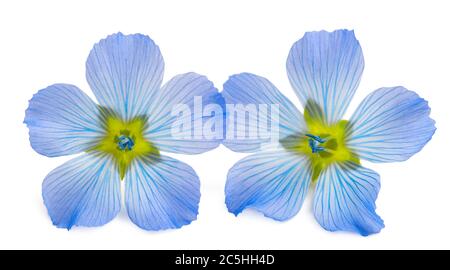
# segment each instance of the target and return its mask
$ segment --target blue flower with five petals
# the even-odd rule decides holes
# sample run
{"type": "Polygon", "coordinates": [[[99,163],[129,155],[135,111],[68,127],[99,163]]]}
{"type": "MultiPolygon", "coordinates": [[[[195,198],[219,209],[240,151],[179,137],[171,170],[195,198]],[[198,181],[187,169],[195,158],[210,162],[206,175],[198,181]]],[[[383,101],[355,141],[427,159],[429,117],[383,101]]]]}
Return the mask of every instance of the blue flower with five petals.
{"type": "MultiPolygon", "coordinates": [[[[40,154],[50,157],[84,153],[60,166],[48,174],[43,183],[43,199],[54,225],[69,229],[73,226],[100,226],[115,218],[121,207],[121,179],[125,179],[125,206],[130,219],[138,226],[146,230],[177,228],[190,223],[197,218],[200,193],[198,177],[192,168],[183,162],[160,154],[160,151],[189,154],[201,153],[217,147],[222,138],[204,138],[180,139],[171,135],[171,127],[178,117],[170,112],[175,104],[183,104],[192,109],[195,97],[202,97],[202,104],[222,104],[224,100],[207,78],[194,73],[177,75],[161,87],[163,76],[164,62],[158,46],[148,37],[140,34],[128,35],[116,33],[95,44],[88,57],[86,64],[87,80],[99,104],[94,102],[76,86],[65,84],[54,84],[40,91],[30,100],[24,122],[28,125],[31,147],[40,154]]],[[[222,115],[208,117],[184,114],[194,123],[211,120],[222,115]]]]}
{"type": "MultiPolygon", "coordinates": [[[[352,231],[367,235],[379,232],[384,226],[383,220],[377,215],[375,203],[380,187],[379,175],[374,171],[362,166],[360,160],[364,159],[373,162],[393,162],[406,160],[419,151],[431,138],[435,131],[434,121],[429,117],[430,109],[426,101],[413,92],[401,86],[382,88],[374,91],[365,98],[348,121],[341,120],[358,86],[364,66],[362,50],[352,31],[339,30],[332,32],[309,32],[291,48],[287,61],[287,71],[290,82],[297,96],[305,108],[303,116],[297,109],[272,83],[263,77],[246,73],[231,76],[224,86],[223,96],[227,104],[279,104],[278,122],[280,138],[276,146],[269,150],[260,150],[261,145],[269,143],[269,138],[240,139],[229,133],[223,143],[231,150],[239,152],[257,152],[237,162],[229,171],[225,189],[227,210],[237,215],[247,208],[253,208],[276,220],[286,220],[294,216],[300,209],[310,186],[315,185],[313,208],[315,219],[328,231],[352,231]]],[[[234,115],[227,115],[227,132],[234,129],[234,115]]],[[[252,128],[250,121],[241,124],[246,129],[252,128]]]]}

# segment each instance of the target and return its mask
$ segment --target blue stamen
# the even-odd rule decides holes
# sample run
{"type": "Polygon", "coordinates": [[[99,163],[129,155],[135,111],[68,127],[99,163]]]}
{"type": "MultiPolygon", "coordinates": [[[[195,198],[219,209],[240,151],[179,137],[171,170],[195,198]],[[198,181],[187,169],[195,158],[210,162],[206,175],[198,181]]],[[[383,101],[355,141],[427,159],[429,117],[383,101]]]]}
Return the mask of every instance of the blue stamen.
{"type": "Polygon", "coordinates": [[[117,143],[120,150],[124,151],[128,150],[132,150],[133,146],[134,146],[134,142],[130,137],[125,135],[122,135],[118,137],[118,143],[117,143]]]}
{"type": "Polygon", "coordinates": [[[318,142],[321,143],[327,142],[326,141],[326,140],[321,138],[321,137],[314,135],[310,134],[306,134],[304,135],[312,139],[313,139],[318,142]]]}
{"type": "Polygon", "coordinates": [[[309,145],[312,151],[312,153],[317,153],[325,150],[325,148],[321,146],[318,145],[327,141],[323,139],[318,136],[317,136],[310,134],[305,134],[305,136],[309,137],[308,142],[309,145]]]}
{"type": "Polygon", "coordinates": [[[319,147],[316,147],[315,151],[316,149],[316,152],[320,152],[325,150],[325,148],[321,146],[317,146],[319,147]]]}

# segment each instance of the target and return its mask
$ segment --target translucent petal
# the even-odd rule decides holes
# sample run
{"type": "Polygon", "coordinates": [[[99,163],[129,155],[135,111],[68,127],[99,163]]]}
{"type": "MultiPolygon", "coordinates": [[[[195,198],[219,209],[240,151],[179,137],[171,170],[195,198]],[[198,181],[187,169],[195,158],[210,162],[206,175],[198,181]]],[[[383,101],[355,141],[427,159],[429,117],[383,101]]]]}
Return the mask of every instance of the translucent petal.
{"type": "Polygon", "coordinates": [[[150,156],[140,159],[135,159],[132,165],[126,175],[125,184],[125,202],[128,214],[131,220],[142,229],[149,230],[157,230],[173,228],[177,228],[190,223],[197,218],[198,211],[198,207],[200,196],[200,183],[198,177],[192,168],[186,164],[172,158],[165,156],[161,156],[155,157],[150,156]]]}
{"type": "Polygon", "coordinates": [[[281,139],[294,135],[299,136],[299,134],[304,132],[305,124],[302,115],[298,110],[271,82],[264,78],[250,73],[241,73],[230,77],[228,81],[224,84],[224,90],[222,94],[225,100],[226,104],[235,105],[242,105],[240,108],[235,106],[236,113],[228,110],[226,123],[227,136],[223,143],[227,147],[234,151],[241,152],[254,152],[259,150],[265,144],[278,143],[278,140],[274,141],[270,134],[272,130],[268,128],[273,124],[277,124],[279,132],[275,134],[281,139]],[[278,118],[273,112],[269,106],[276,105],[278,108],[278,118]],[[266,113],[261,109],[261,105],[266,105],[266,113]],[[238,113],[246,117],[239,118],[238,113]],[[269,131],[267,135],[261,132],[269,131]],[[251,135],[253,131],[255,136],[251,135]],[[242,134],[246,136],[238,136],[242,134]]]}
{"type": "Polygon", "coordinates": [[[148,121],[148,126],[145,136],[162,151],[177,153],[192,154],[202,153],[215,148],[221,143],[223,136],[223,131],[224,104],[223,99],[214,86],[212,82],[205,77],[192,72],[184,74],[177,75],[165,84],[161,89],[156,91],[153,97],[149,108],[148,121]],[[210,122],[214,127],[213,133],[209,134],[205,124],[210,122]],[[207,107],[216,109],[215,113],[206,113],[207,107]],[[180,114],[176,107],[181,105],[180,114]],[[179,122],[181,131],[177,133],[179,122]]]}
{"type": "Polygon", "coordinates": [[[431,138],[435,131],[434,120],[429,117],[430,109],[426,100],[420,97],[414,92],[401,87],[391,87],[378,89],[367,96],[358,107],[350,120],[348,139],[347,144],[360,157],[373,162],[384,162],[403,161],[420,151],[423,147],[431,138]]]}
{"type": "Polygon", "coordinates": [[[24,122],[26,123],[29,129],[30,143],[34,150],[43,155],[51,157],[74,154],[79,153],[93,147],[95,141],[101,136],[102,131],[99,119],[99,110],[97,105],[85,94],[75,86],[64,84],[55,84],[44,89],[35,94],[29,103],[24,122]]]}
{"type": "Polygon", "coordinates": [[[114,218],[120,210],[120,179],[111,157],[91,152],[70,160],[48,174],[43,183],[43,188],[42,192],[44,201],[54,225],[61,228],[65,228],[69,229],[73,226],[100,226],[105,224],[114,218]]]}
{"type": "Polygon", "coordinates": [[[228,172],[227,181],[225,189],[226,199],[226,204],[230,212],[237,215],[247,208],[252,208],[264,213],[265,216],[278,220],[285,220],[294,216],[300,209],[307,193],[311,178],[309,164],[307,157],[282,150],[266,151],[250,155],[236,163],[228,172]]]}
{"type": "Polygon", "coordinates": [[[355,36],[353,31],[343,30],[337,30],[331,33],[326,31],[314,32],[309,32],[292,46],[287,61],[287,70],[290,81],[297,95],[305,107],[309,101],[319,105],[324,112],[324,122],[331,124],[341,120],[359,84],[364,66],[364,60],[361,48],[359,43],[355,36]]]}
{"type": "Polygon", "coordinates": [[[112,110],[125,120],[129,120],[137,116],[142,116],[147,114],[149,104],[155,91],[159,89],[162,81],[164,68],[164,62],[158,46],[147,36],[139,34],[125,35],[118,33],[109,36],[95,44],[88,57],[86,64],[86,72],[87,80],[99,102],[99,104],[112,110]]]}
{"type": "Polygon", "coordinates": [[[379,175],[373,171],[351,162],[344,163],[333,163],[324,170],[319,177],[314,196],[314,214],[317,220],[324,229],[331,231],[336,231],[340,230],[357,232],[363,235],[367,235],[379,232],[384,226],[383,220],[375,213],[375,202],[380,188],[379,175]]]}

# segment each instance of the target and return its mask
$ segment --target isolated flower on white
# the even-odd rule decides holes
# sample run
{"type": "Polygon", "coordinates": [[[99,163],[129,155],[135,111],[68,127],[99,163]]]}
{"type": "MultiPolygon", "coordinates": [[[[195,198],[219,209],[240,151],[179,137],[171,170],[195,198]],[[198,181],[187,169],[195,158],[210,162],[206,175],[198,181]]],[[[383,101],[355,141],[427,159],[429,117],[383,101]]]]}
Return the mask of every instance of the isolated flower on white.
{"type": "Polygon", "coordinates": [[[163,76],[164,62],[158,46],[148,37],[140,34],[128,35],[116,33],[95,44],[86,62],[86,78],[99,104],[99,106],[76,86],[65,84],[56,84],[39,91],[30,101],[25,118],[29,131],[31,145],[36,152],[49,157],[53,157],[84,153],[65,163],[48,174],[43,183],[43,199],[54,225],[69,229],[73,226],[100,226],[115,218],[121,207],[120,179],[125,179],[125,204],[128,215],[135,224],[146,230],[177,228],[190,223],[197,218],[200,195],[199,178],[190,166],[180,161],[161,154],[160,151],[188,154],[198,154],[215,148],[221,143],[221,137],[207,139],[203,138],[180,139],[172,135],[171,129],[175,122],[180,120],[178,116],[172,114],[172,108],[180,103],[191,109],[181,120],[192,124],[189,131],[209,120],[222,119],[222,115],[205,116],[192,114],[195,97],[201,97],[203,105],[224,103],[221,96],[207,78],[194,73],[177,75],[161,87],[163,76]]]}
{"type": "MultiPolygon", "coordinates": [[[[229,171],[225,191],[228,210],[237,215],[247,208],[253,208],[276,220],[286,220],[297,214],[311,185],[315,185],[313,209],[316,220],[328,231],[345,230],[367,235],[379,232],[385,225],[375,211],[375,203],[380,187],[379,174],[361,165],[360,159],[376,162],[389,162],[404,161],[422,149],[435,132],[435,122],[429,117],[430,109],[426,101],[414,92],[400,86],[383,88],[374,91],[365,98],[348,121],[342,118],[359,84],[364,66],[362,50],[352,31],[338,30],[331,33],[323,31],[306,33],[304,37],[295,43],[291,49],[287,61],[287,73],[292,86],[305,109],[304,115],[269,81],[262,77],[247,73],[231,76],[224,86],[223,95],[227,104],[279,104],[279,127],[280,139],[276,149],[261,151],[261,145],[271,142],[269,138],[240,139],[227,135],[224,145],[236,152],[257,152],[237,162],[229,171]]],[[[227,131],[234,130],[234,116],[229,114],[227,118],[227,131]]],[[[247,121],[244,128],[251,129],[256,121],[247,121]]]]}

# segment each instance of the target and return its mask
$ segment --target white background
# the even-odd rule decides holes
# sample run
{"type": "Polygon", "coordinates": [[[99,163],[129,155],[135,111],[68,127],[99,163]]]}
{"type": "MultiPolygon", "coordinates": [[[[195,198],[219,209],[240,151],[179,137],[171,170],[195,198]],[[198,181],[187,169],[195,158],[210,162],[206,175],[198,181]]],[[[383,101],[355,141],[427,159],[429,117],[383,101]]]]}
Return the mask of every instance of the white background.
{"type": "Polygon", "coordinates": [[[345,249],[450,248],[450,171],[449,167],[450,75],[450,21],[448,1],[262,1],[84,1],[16,1],[0,2],[0,137],[0,248],[73,249],[90,248],[117,249],[345,249]],[[377,203],[377,211],[385,221],[386,228],[376,235],[365,237],[345,232],[331,233],[321,228],[313,217],[310,195],[297,216],[286,222],[277,222],[249,210],[237,218],[226,211],[223,190],[228,169],[245,154],[234,153],[222,146],[215,150],[198,156],[175,155],[193,167],[200,177],[202,194],[198,220],[180,229],[149,233],[133,225],[123,210],[110,224],[97,228],[75,228],[69,231],[52,226],[41,198],[41,183],[47,173],[72,157],[48,158],[34,153],[28,142],[28,130],[22,123],[28,101],[36,91],[54,83],[73,83],[92,96],[85,79],[85,60],[93,44],[107,35],[116,32],[148,34],[160,47],[166,64],[165,81],[177,74],[192,71],[207,75],[219,89],[231,74],[247,71],[267,77],[295,103],[299,105],[287,79],[285,63],[290,46],[308,30],[354,29],[363,49],[366,66],[361,83],[346,118],[369,92],[383,86],[403,85],[427,99],[432,109],[431,116],[437,121],[437,131],[431,142],[419,153],[406,162],[385,164],[364,164],[380,173],[382,186],[377,203]]]}

